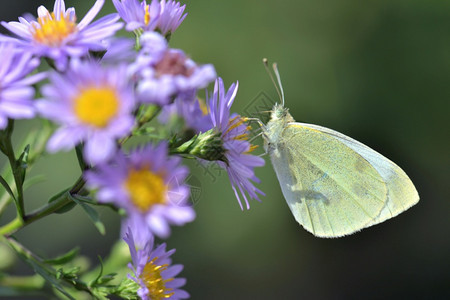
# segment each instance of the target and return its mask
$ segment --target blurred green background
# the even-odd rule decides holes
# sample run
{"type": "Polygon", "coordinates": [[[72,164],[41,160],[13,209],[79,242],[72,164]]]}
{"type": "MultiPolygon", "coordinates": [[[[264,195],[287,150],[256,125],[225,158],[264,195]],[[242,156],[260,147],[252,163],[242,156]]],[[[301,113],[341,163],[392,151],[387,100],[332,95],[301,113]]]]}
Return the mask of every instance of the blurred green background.
{"type": "MultiPolygon", "coordinates": [[[[184,50],[197,62],[214,64],[218,73],[228,85],[237,80],[240,84],[234,110],[241,113],[250,109],[264,98],[276,99],[276,93],[261,63],[263,56],[278,63],[286,95],[286,104],[296,120],[322,125],[337,130],[362,142],[385,155],[401,166],[414,182],[421,197],[419,204],[391,220],[348,237],[337,239],[317,239],[296,224],[284,199],[268,158],[266,166],[256,171],[263,184],[259,186],[266,194],[261,203],[253,202],[249,211],[241,211],[230,187],[226,174],[204,175],[203,169],[192,165],[192,184],[199,188],[200,198],[195,207],[198,215],[194,223],[175,229],[167,241],[169,248],[177,248],[174,261],[185,265],[182,275],[188,279],[186,287],[194,299],[295,299],[450,298],[450,142],[449,107],[450,89],[450,1],[391,0],[279,1],[196,0],[187,3],[188,17],[172,37],[171,45],[184,50]]],[[[105,255],[119,235],[120,220],[108,210],[101,210],[103,220],[107,223],[107,236],[101,236],[80,209],[75,209],[69,214],[51,216],[20,231],[17,236],[26,245],[39,254],[47,256],[59,254],[80,243],[83,253],[95,262],[97,254],[105,255]]],[[[45,173],[48,180],[27,190],[27,210],[39,207],[52,195],[72,183],[79,175],[74,153],[63,153],[43,159],[34,167],[32,174],[45,173]]],[[[1,20],[15,20],[24,12],[35,13],[42,1],[1,1],[0,10],[1,20]]],[[[67,6],[75,6],[80,20],[93,1],[66,1],[67,6]]],[[[15,138],[18,143],[33,123],[20,121],[15,138]]],[[[108,2],[101,14],[113,11],[113,6],[108,2]]],[[[11,214],[0,219],[1,225],[14,215],[11,209],[11,214]]],[[[46,6],[51,8],[54,1],[47,1],[46,6]]]]}

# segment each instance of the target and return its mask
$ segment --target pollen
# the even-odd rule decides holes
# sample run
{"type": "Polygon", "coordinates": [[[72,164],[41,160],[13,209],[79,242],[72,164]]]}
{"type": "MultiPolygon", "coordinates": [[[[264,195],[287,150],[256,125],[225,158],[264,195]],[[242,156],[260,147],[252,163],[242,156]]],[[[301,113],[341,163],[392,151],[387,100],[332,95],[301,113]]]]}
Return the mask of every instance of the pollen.
{"type": "Polygon", "coordinates": [[[244,123],[244,119],[242,118],[239,115],[229,120],[229,126],[225,134],[227,134],[238,127],[244,123]]]}
{"type": "Polygon", "coordinates": [[[258,145],[250,145],[249,151],[248,149],[245,153],[244,151],[244,154],[248,154],[252,152],[258,148],[258,145]]]}
{"type": "MultiPolygon", "coordinates": [[[[237,115],[233,118],[229,120],[229,126],[225,134],[229,133],[233,130],[244,124],[248,119],[248,118],[237,115]]],[[[249,137],[249,136],[248,132],[252,129],[251,128],[250,126],[246,126],[246,130],[244,133],[237,135],[233,136],[234,141],[235,140],[248,141],[249,137]]],[[[245,151],[244,154],[248,154],[258,148],[258,145],[252,145],[250,144],[249,150],[245,151]]]]}
{"type": "Polygon", "coordinates": [[[100,128],[105,128],[116,115],[120,106],[120,102],[115,90],[110,87],[93,87],[82,90],[74,102],[74,111],[79,120],[85,124],[100,128]]]}
{"type": "Polygon", "coordinates": [[[160,265],[154,264],[158,257],[155,257],[145,265],[145,266],[140,277],[145,284],[149,291],[147,295],[150,295],[152,300],[158,300],[167,299],[171,297],[174,293],[172,288],[167,288],[166,283],[173,280],[173,278],[163,279],[161,272],[167,269],[168,264],[160,265]]]}
{"type": "Polygon", "coordinates": [[[147,4],[145,7],[144,22],[145,25],[147,26],[149,24],[150,20],[150,13],[149,11],[150,5],[147,4]]]}
{"type": "Polygon", "coordinates": [[[200,98],[197,99],[197,100],[199,104],[200,110],[201,110],[203,115],[208,115],[209,111],[208,113],[208,108],[204,100],[200,98]]]}
{"type": "Polygon", "coordinates": [[[141,169],[134,169],[129,171],[125,186],[130,195],[132,203],[140,210],[144,212],[149,210],[154,204],[164,204],[166,201],[166,193],[167,187],[163,180],[162,175],[154,173],[148,169],[148,166],[141,169]]]}
{"type": "Polygon", "coordinates": [[[62,45],[69,35],[77,31],[76,23],[76,19],[75,15],[68,14],[68,15],[61,14],[59,18],[56,18],[54,12],[38,18],[38,25],[33,23],[32,30],[32,34],[35,41],[41,44],[44,44],[48,46],[56,47],[62,45]]]}

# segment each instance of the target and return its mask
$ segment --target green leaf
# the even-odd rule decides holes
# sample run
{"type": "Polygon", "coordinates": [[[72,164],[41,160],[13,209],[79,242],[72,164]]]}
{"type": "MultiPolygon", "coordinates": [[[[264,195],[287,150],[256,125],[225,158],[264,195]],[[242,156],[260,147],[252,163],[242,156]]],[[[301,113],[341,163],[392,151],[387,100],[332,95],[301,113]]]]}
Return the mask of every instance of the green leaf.
{"type": "Polygon", "coordinates": [[[79,251],[79,247],[77,247],[64,254],[54,258],[44,260],[45,263],[53,265],[61,265],[69,262],[73,260],[77,255],[79,251]]]}
{"type": "Polygon", "coordinates": [[[111,273],[103,276],[97,281],[98,285],[103,285],[113,280],[117,274],[118,273],[111,273]]]}
{"type": "Polygon", "coordinates": [[[27,179],[24,184],[23,187],[24,191],[25,190],[34,185],[41,182],[45,181],[46,177],[45,175],[41,174],[40,174],[27,179]]]}
{"type": "Polygon", "coordinates": [[[89,286],[96,286],[98,283],[98,281],[101,277],[103,273],[103,261],[101,257],[102,256],[98,256],[99,262],[99,269],[100,267],[99,273],[96,278],[89,283],[89,286]]]}
{"type": "Polygon", "coordinates": [[[29,144],[25,146],[24,150],[21,154],[19,158],[17,160],[18,167],[23,168],[21,169],[26,169],[27,167],[28,158],[29,156],[30,146],[29,144]]]}
{"type": "Polygon", "coordinates": [[[119,285],[114,293],[116,295],[123,299],[134,300],[140,299],[137,294],[138,288],[139,290],[139,285],[134,281],[126,277],[119,285]]]}
{"type": "MultiPolygon", "coordinates": [[[[71,189],[70,188],[66,188],[68,189],[63,190],[55,195],[49,199],[48,203],[54,202],[62,197],[66,194],[67,197],[70,197],[70,193],[67,192],[71,189]]],[[[65,213],[73,209],[76,205],[76,203],[75,202],[71,202],[67,204],[59,209],[55,211],[55,213],[60,214],[65,213]]]]}
{"type": "Polygon", "coordinates": [[[78,266],[74,267],[73,267],[67,270],[65,270],[62,268],[57,271],[60,272],[61,272],[61,277],[65,279],[66,281],[70,281],[73,285],[76,285],[77,284],[78,274],[80,270],[80,267],[78,266]]]}
{"type": "Polygon", "coordinates": [[[7,240],[14,250],[18,253],[19,257],[20,257],[32,267],[34,271],[40,275],[51,284],[59,291],[67,297],[67,298],[75,300],[69,293],[65,291],[63,287],[58,281],[55,276],[56,276],[55,271],[36,258],[29,252],[21,247],[21,246],[18,242],[14,240],[9,239],[7,240]]]}
{"type": "Polygon", "coordinates": [[[93,208],[87,204],[82,201],[77,199],[78,196],[69,194],[70,199],[71,199],[83,208],[83,209],[87,214],[100,233],[103,235],[105,234],[105,229],[104,225],[100,220],[98,212],[93,208]]]}
{"type": "Polygon", "coordinates": [[[80,143],[82,144],[79,144],[75,147],[77,158],[81,171],[83,172],[89,168],[89,165],[85,163],[83,155],[83,152],[84,144],[80,143]]]}
{"type": "Polygon", "coordinates": [[[141,128],[134,130],[132,134],[134,135],[132,136],[146,136],[151,134],[155,132],[157,130],[153,127],[141,127],[141,128]]]}
{"type": "Polygon", "coordinates": [[[10,119],[8,119],[8,124],[6,128],[2,130],[0,130],[0,151],[4,153],[4,154],[8,156],[9,149],[8,144],[10,145],[10,141],[14,127],[14,120],[10,119]]]}
{"type": "Polygon", "coordinates": [[[0,183],[5,189],[11,197],[13,200],[17,202],[17,200],[12,190],[4,178],[0,175],[0,183]]]}

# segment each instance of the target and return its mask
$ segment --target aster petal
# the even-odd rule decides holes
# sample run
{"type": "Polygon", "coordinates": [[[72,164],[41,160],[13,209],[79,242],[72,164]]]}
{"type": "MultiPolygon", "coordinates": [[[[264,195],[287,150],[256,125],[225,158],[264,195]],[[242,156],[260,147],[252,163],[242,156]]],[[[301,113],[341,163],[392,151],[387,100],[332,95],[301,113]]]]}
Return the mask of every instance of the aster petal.
{"type": "Polygon", "coordinates": [[[123,239],[128,245],[130,253],[133,263],[134,264],[136,265],[137,261],[137,254],[136,247],[134,241],[133,233],[129,227],[128,227],[127,231],[123,239]]]}
{"type": "Polygon", "coordinates": [[[99,12],[104,4],[104,0],[97,0],[90,10],[88,12],[78,24],[77,27],[81,30],[85,28],[95,17],[99,12]]]}
{"type": "Polygon", "coordinates": [[[2,130],[6,128],[8,123],[8,118],[4,116],[1,112],[0,110],[0,130],[2,130]]]}
{"type": "Polygon", "coordinates": [[[31,19],[27,19],[23,17],[20,17],[19,15],[18,19],[20,23],[26,25],[26,26],[30,26],[30,22],[28,21],[35,21],[35,19],[32,15],[27,17],[29,17],[30,18],[31,16],[31,19]]]}
{"type": "Polygon", "coordinates": [[[71,7],[67,9],[65,13],[65,15],[71,19],[71,20],[76,19],[75,8],[73,7],[71,7]]]}
{"type": "MultiPolygon", "coordinates": [[[[28,26],[25,25],[19,22],[11,21],[13,22],[6,22],[2,21],[1,24],[7,29],[16,35],[23,38],[28,40],[32,38],[32,34],[30,32],[28,26]]],[[[15,41],[15,39],[7,37],[9,41],[15,41]]]]}
{"type": "Polygon", "coordinates": [[[65,121],[68,114],[67,109],[66,107],[60,104],[54,103],[50,101],[43,100],[41,101],[36,102],[35,106],[38,111],[40,115],[46,118],[58,121],[58,122],[62,123],[65,121]]]}
{"type": "Polygon", "coordinates": [[[244,154],[242,160],[244,160],[245,161],[247,166],[252,167],[258,167],[266,165],[264,159],[258,156],[251,155],[247,154],[244,154]]]}
{"type": "Polygon", "coordinates": [[[106,131],[109,135],[114,137],[119,138],[123,137],[130,132],[134,125],[135,121],[134,117],[128,116],[121,116],[123,117],[116,118],[111,121],[106,131]]]}
{"type": "Polygon", "coordinates": [[[187,292],[186,291],[177,289],[176,291],[175,289],[174,295],[173,297],[177,299],[186,299],[190,298],[190,294],[187,292]]]}
{"type": "Polygon", "coordinates": [[[168,268],[162,272],[161,273],[164,277],[165,278],[169,278],[177,276],[183,269],[183,265],[179,264],[178,265],[174,265],[168,268]]]}
{"type": "Polygon", "coordinates": [[[67,151],[74,148],[78,144],[82,141],[84,137],[84,133],[77,128],[63,128],[58,129],[51,137],[48,142],[46,147],[48,152],[52,153],[56,152],[60,150],[67,151]]]}
{"type": "Polygon", "coordinates": [[[84,152],[85,150],[85,156],[86,160],[95,164],[105,161],[112,157],[116,149],[115,141],[109,136],[105,134],[99,132],[95,132],[86,142],[84,152]]]}
{"type": "Polygon", "coordinates": [[[167,283],[166,285],[167,287],[176,288],[180,287],[186,284],[186,279],[184,278],[174,278],[174,279],[167,283]]]}
{"type": "MultiPolygon", "coordinates": [[[[38,15],[39,19],[40,17],[44,17],[50,15],[51,15],[45,6],[41,5],[42,6],[39,6],[37,10],[38,15]]],[[[56,6],[56,3],[55,4],[56,6]]]]}
{"type": "Polygon", "coordinates": [[[112,0],[114,6],[118,12],[121,17],[126,21],[126,17],[127,13],[125,9],[123,4],[122,4],[120,0],[112,0]]]}
{"type": "Polygon", "coordinates": [[[0,110],[2,114],[6,114],[7,115],[11,118],[30,118],[34,117],[35,113],[35,111],[33,107],[31,102],[26,100],[4,101],[3,102],[1,98],[0,101],[0,110]]]}
{"type": "Polygon", "coordinates": [[[128,31],[133,31],[142,27],[142,23],[135,21],[131,21],[126,24],[125,29],[128,31]]]}
{"type": "Polygon", "coordinates": [[[195,218],[195,211],[190,207],[171,207],[167,209],[165,214],[167,219],[171,221],[173,223],[180,226],[185,224],[185,223],[193,221],[195,218]]]}
{"type": "Polygon", "coordinates": [[[111,14],[106,16],[105,16],[98,20],[93,23],[81,33],[80,32],[80,37],[83,44],[85,44],[94,41],[98,42],[112,35],[123,27],[123,23],[115,23],[119,18],[119,14],[111,14]]]}
{"type": "Polygon", "coordinates": [[[13,62],[14,55],[13,48],[13,44],[1,44],[0,47],[0,51],[3,53],[2,58],[5,62],[0,65],[0,77],[3,82],[4,78],[9,72],[10,67],[13,62]]]}
{"type": "Polygon", "coordinates": [[[64,0],[56,0],[54,6],[53,11],[54,13],[56,18],[59,19],[61,15],[65,13],[65,4],[64,0]]]}
{"type": "Polygon", "coordinates": [[[147,216],[147,223],[154,233],[158,236],[162,238],[167,238],[170,234],[170,228],[167,223],[161,216],[154,215],[151,215],[147,216]]]}
{"type": "Polygon", "coordinates": [[[11,70],[4,76],[2,82],[6,83],[17,80],[19,78],[23,77],[37,66],[36,63],[33,67],[30,63],[30,61],[31,55],[28,54],[30,53],[23,53],[25,54],[20,56],[16,59],[10,59],[11,62],[14,63],[14,68],[10,69],[8,63],[7,67],[11,70]],[[25,70],[28,66],[29,70],[25,70]],[[22,74],[24,73],[24,70],[26,74],[22,74]]]}
{"type": "MultiPolygon", "coordinates": [[[[19,80],[17,80],[16,79],[15,84],[26,86],[30,86],[36,83],[41,81],[47,77],[47,73],[46,72],[42,72],[40,73],[34,74],[19,80]]],[[[19,77],[26,75],[24,74],[20,74],[21,76],[19,77]]]]}
{"type": "Polygon", "coordinates": [[[156,55],[166,50],[168,46],[167,42],[165,38],[159,34],[155,32],[146,32],[141,35],[141,36],[140,40],[141,44],[147,55],[156,55]]]}

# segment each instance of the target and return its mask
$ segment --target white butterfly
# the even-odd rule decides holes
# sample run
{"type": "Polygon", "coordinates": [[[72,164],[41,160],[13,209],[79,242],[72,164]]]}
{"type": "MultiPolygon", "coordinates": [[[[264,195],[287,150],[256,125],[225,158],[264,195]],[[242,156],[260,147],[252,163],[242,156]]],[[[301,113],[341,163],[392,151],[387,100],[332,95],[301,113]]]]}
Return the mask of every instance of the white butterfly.
{"type": "MultiPolygon", "coordinates": [[[[403,170],[390,160],[363,144],[334,130],[315,125],[295,122],[284,105],[284,95],[278,70],[275,63],[273,67],[280,89],[276,88],[283,104],[276,104],[273,108],[270,121],[265,125],[260,121],[265,148],[269,154],[285,198],[296,220],[307,230],[319,237],[338,237],[351,234],[362,229],[382,222],[399,214],[418,202],[419,196],[413,184],[403,170]]],[[[275,81],[269,71],[272,81],[275,81]]],[[[267,69],[267,59],[265,63],[267,69]]]]}

